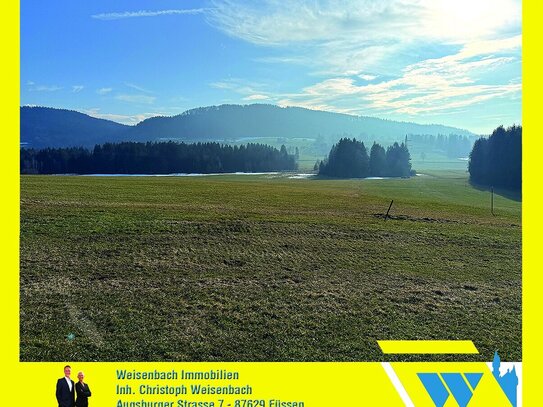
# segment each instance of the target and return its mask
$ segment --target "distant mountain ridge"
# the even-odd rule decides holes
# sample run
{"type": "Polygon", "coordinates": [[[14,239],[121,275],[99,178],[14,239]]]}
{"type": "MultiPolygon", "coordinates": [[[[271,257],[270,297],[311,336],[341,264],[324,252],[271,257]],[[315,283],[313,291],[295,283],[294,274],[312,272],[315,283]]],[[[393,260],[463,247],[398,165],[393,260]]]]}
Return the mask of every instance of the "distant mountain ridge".
{"type": "Polygon", "coordinates": [[[35,148],[81,146],[89,147],[98,144],[110,141],[121,141],[124,137],[128,137],[128,131],[130,127],[116,122],[92,117],[86,114],[71,110],[42,107],[35,107],[23,106],[20,110],[20,130],[21,134],[20,141],[22,145],[35,148]]]}
{"type": "Polygon", "coordinates": [[[106,142],[133,141],[155,141],[167,139],[190,142],[201,141],[234,141],[238,139],[271,137],[284,138],[315,138],[319,136],[329,138],[347,136],[371,140],[402,140],[406,134],[454,134],[466,136],[476,136],[469,131],[442,125],[427,125],[321,111],[295,107],[283,107],[261,104],[250,105],[224,105],[196,108],[175,116],[158,116],[147,119],[134,126],[125,125],[111,121],[97,118],[75,111],[43,107],[21,106],[21,143],[26,146],[35,148],[80,146],[89,147],[106,142]]]}

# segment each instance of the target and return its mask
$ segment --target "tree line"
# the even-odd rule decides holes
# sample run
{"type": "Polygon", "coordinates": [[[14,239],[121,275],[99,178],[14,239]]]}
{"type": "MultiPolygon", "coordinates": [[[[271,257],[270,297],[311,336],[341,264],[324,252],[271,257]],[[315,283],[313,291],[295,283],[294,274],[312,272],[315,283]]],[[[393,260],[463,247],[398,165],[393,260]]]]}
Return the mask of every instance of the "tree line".
{"type": "Polygon", "coordinates": [[[481,138],[476,141],[470,154],[469,165],[470,181],[476,184],[499,187],[516,190],[521,190],[522,166],[522,126],[514,125],[506,129],[502,126],[495,129],[490,137],[485,138],[481,138]]]}
{"type": "Polygon", "coordinates": [[[22,174],[61,174],[65,173],[84,174],[102,173],[107,174],[158,174],[183,173],[265,172],[297,170],[296,156],[288,153],[284,145],[279,149],[263,144],[252,143],[237,146],[225,145],[213,142],[188,144],[171,142],[126,142],[97,145],[91,150],[83,148],[47,148],[38,150],[34,149],[22,148],[20,152],[20,169],[22,174]]]}
{"type": "Polygon", "coordinates": [[[375,142],[372,145],[369,156],[364,143],[355,139],[343,138],[333,146],[329,153],[328,158],[320,162],[316,163],[315,167],[320,175],[343,178],[362,178],[370,176],[383,177],[408,177],[412,174],[410,153],[407,147],[404,143],[398,144],[397,142],[386,148],[375,142]]]}

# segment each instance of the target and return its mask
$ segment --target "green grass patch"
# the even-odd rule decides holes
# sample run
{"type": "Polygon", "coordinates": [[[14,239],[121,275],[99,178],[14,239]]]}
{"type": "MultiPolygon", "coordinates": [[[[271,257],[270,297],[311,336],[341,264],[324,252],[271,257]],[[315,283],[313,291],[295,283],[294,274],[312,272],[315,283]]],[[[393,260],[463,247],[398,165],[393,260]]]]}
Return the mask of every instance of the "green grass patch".
{"type": "Polygon", "coordinates": [[[490,193],[472,187],[461,169],[398,180],[355,180],[289,179],[285,176],[145,177],[108,177],[22,176],[21,185],[20,358],[24,361],[96,360],[233,361],[292,360],[303,361],[386,361],[375,342],[380,339],[471,339],[482,353],[467,360],[490,360],[497,348],[505,359],[521,361],[521,203],[499,195],[495,197],[495,217],[490,212],[490,193]],[[392,198],[391,219],[382,219],[392,198]]]}

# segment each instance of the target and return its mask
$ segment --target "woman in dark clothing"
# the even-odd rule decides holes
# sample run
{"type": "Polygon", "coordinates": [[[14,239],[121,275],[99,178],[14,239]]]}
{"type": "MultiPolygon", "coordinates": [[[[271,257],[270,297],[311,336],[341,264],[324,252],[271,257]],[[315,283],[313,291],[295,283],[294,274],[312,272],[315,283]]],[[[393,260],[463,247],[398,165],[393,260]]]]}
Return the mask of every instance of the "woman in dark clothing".
{"type": "Polygon", "coordinates": [[[77,396],[76,403],[75,402],[76,407],[88,407],[88,398],[92,395],[89,386],[83,381],[84,377],[83,372],[79,372],[78,377],[79,381],[75,384],[75,388],[77,396]]]}

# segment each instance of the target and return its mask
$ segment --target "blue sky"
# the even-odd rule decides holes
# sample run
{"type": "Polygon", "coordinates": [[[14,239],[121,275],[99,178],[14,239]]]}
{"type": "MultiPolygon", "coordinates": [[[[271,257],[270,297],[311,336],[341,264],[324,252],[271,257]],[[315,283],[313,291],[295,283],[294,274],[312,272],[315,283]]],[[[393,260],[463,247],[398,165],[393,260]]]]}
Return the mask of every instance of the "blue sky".
{"type": "Polygon", "coordinates": [[[283,106],[296,106],[396,120],[452,125],[480,133],[489,133],[500,124],[521,123],[521,2],[514,0],[356,0],[271,0],[251,1],[229,0],[76,1],[72,0],[38,1],[21,0],[21,104],[67,108],[132,125],[150,116],[178,114],[194,107],[223,104],[273,103],[283,106]]]}

